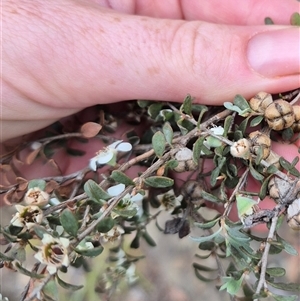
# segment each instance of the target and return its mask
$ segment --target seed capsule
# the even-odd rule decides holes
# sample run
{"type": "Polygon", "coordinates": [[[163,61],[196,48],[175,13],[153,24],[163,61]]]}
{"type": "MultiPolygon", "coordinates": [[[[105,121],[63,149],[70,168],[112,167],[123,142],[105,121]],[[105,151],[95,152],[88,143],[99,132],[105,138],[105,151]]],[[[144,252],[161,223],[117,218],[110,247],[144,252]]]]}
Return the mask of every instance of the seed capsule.
{"type": "Polygon", "coordinates": [[[178,164],[176,168],[174,168],[175,171],[180,172],[191,171],[196,169],[197,168],[197,164],[196,163],[193,159],[193,152],[189,148],[183,147],[182,149],[181,147],[175,155],[175,159],[177,160],[178,164]]]}
{"type": "Polygon", "coordinates": [[[260,113],[264,113],[266,109],[273,101],[272,95],[268,93],[264,92],[259,92],[259,93],[254,96],[254,97],[250,99],[249,104],[253,111],[260,113]]]}
{"type": "Polygon", "coordinates": [[[268,184],[269,196],[274,199],[275,202],[277,203],[281,203],[284,201],[284,197],[289,193],[292,184],[289,182],[280,178],[273,176],[270,180],[268,184]]]}
{"type": "Polygon", "coordinates": [[[295,116],[295,120],[293,124],[292,123],[292,128],[294,132],[300,132],[300,105],[295,105],[294,104],[293,109],[295,116]]]}
{"type": "Polygon", "coordinates": [[[266,159],[270,154],[271,140],[268,135],[265,134],[259,131],[257,131],[250,133],[249,136],[252,146],[253,152],[257,155],[259,151],[259,148],[262,148],[263,152],[263,157],[261,158],[266,159]]]}
{"type": "Polygon", "coordinates": [[[280,99],[275,101],[268,106],[265,111],[265,118],[270,128],[274,130],[279,131],[289,127],[291,127],[295,120],[295,116],[292,105],[286,101],[280,99]]]}
{"type": "Polygon", "coordinates": [[[243,138],[239,140],[233,143],[233,144],[230,148],[230,152],[233,157],[241,158],[245,159],[249,159],[250,157],[250,149],[251,145],[250,141],[244,138],[243,138]]]}
{"type": "Polygon", "coordinates": [[[289,227],[293,229],[294,230],[300,230],[300,199],[295,199],[292,204],[288,207],[287,212],[287,220],[289,227]]]}
{"type": "Polygon", "coordinates": [[[204,201],[202,197],[202,193],[203,189],[202,184],[194,180],[189,180],[182,186],[181,190],[181,194],[185,200],[186,202],[190,202],[194,204],[201,205],[204,201]]]}

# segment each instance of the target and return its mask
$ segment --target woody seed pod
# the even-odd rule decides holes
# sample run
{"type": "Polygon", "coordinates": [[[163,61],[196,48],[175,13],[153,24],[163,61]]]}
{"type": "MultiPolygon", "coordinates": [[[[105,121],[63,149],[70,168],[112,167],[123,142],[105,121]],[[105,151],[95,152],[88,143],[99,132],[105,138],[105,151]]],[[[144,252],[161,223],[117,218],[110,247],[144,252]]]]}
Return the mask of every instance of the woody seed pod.
{"type": "Polygon", "coordinates": [[[278,177],[274,176],[270,179],[270,180],[268,184],[269,196],[274,199],[275,202],[277,203],[281,203],[283,202],[286,195],[288,195],[289,192],[291,188],[291,183],[278,177]]]}
{"type": "Polygon", "coordinates": [[[292,105],[286,101],[280,99],[275,101],[268,106],[265,111],[265,118],[270,128],[274,130],[279,131],[289,127],[291,127],[295,120],[295,116],[292,105]]]}
{"type": "Polygon", "coordinates": [[[259,131],[257,131],[250,133],[249,136],[254,154],[258,155],[259,148],[262,148],[263,152],[263,157],[261,158],[266,159],[270,154],[271,140],[268,135],[265,134],[259,131]]]}
{"type": "Polygon", "coordinates": [[[264,113],[266,108],[273,102],[272,95],[268,93],[264,92],[259,92],[259,93],[254,96],[254,97],[250,99],[249,104],[252,110],[258,113],[264,113]]]}
{"type": "Polygon", "coordinates": [[[239,140],[233,143],[233,144],[230,148],[230,152],[233,157],[241,158],[245,159],[249,159],[250,157],[250,149],[251,145],[250,141],[244,138],[243,138],[239,140]]]}
{"type": "Polygon", "coordinates": [[[293,124],[292,123],[292,128],[294,132],[300,132],[300,105],[295,105],[294,104],[293,109],[295,116],[295,120],[293,124]]]}
{"type": "Polygon", "coordinates": [[[268,157],[264,160],[271,165],[273,165],[278,169],[280,169],[280,164],[279,162],[280,156],[276,153],[271,150],[268,157]]]}
{"type": "Polygon", "coordinates": [[[181,190],[181,194],[185,200],[186,202],[190,202],[194,204],[201,205],[204,201],[202,197],[202,193],[203,189],[202,184],[194,180],[189,180],[182,186],[181,190]]]}
{"type": "Polygon", "coordinates": [[[176,168],[174,168],[175,171],[180,172],[191,171],[196,169],[197,168],[197,164],[196,163],[193,159],[193,152],[189,148],[183,147],[182,149],[181,147],[175,155],[175,159],[177,160],[178,164],[176,168]]]}
{"type": "Polygon", "coordinates": [[[288,207],[287,212],[287,220],[289,227],[293,229],[294,230],[300,230],[300,199],[295,199],[292,204],[288,207]]]}

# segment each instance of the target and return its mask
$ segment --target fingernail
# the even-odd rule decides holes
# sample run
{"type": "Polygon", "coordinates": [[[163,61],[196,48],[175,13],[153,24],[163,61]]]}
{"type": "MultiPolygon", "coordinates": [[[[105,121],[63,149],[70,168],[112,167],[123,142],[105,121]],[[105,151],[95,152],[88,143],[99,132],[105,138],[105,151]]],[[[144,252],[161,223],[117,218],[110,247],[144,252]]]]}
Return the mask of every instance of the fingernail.
{"type": "Polygon", "coordinates": [[[288,29],[272,30],[257,34],[249,40],[247,51],[247,55],[249,63],[253,70],[266,77],[274,77],[292,75],[300,73],[300,28],[293,27],[288,29]]]}

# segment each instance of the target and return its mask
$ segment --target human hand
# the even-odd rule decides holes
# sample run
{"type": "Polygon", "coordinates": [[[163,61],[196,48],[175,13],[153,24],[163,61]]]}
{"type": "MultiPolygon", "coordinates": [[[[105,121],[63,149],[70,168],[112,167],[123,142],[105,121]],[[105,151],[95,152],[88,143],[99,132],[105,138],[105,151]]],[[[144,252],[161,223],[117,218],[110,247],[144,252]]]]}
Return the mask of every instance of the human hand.
{"type": "Polygon", "coordinates": [[[276,93],[299,87],[299,29],[280,25],[268,26],[262,25],[265,17],[270,16],[275,23],[287,25],[291,14],[299,9],[299,3],[295,0],[249,1],[241,3],[234,1],[221,2],[214,0],[208,2],[190,1],[163,2],[159,1],[105,1],[97,0],[75,1],[46,1],[7,1],[3,2],[2,101],[2,128],[1,137],[2,141],[32,132],[85,108],[100,103],[111,103],[123,100],[138,98],[156,100],[181,101],[188,92],[200,103],[219,105],[239,93],[247,98],[260,91],[276,93]]]}

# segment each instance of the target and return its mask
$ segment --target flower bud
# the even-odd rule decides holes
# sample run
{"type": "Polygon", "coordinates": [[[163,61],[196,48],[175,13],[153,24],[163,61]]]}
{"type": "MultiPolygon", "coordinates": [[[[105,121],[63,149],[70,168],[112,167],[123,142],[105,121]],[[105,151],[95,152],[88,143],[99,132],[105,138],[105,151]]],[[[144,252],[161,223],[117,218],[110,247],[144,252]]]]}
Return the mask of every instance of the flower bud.
{"type": "Polygon", "coordinates": [[[41,207],[42,207],[48,204],[50,197],[50,195],[46,192],[37,187],[33,187],[35,188],[30,188],[27,192],[24,197],[24,203],[27,205],[35,205],[41,207]]]}
{"type": "Polygon", "coordinates": [[[259,93],[254,96],[254,97],[250,99],[249,104],[252,110],[258,113],[264,113],[266,108],[273,102],[272,95],[268,93],[264,92],[259,92],[259,93]]]}
{"type": "Polygon", "coordinates": [[[233,144],[230,148],[230,152],[233,157],[241,158],[245,159],[249,159],[250,157],[250,150],[251,144],[247,139],[243,138],[239,140],[233,143],[233,144]]]}
{"type": "Polygon", "coordinates": [[[292,123],[292,128],[294,132],[300,132],[300,105],[295,105],[294,104],[293,109],[295,116],[295,120],[293,124],[292,123]]]}
{"type": "Polygon", "coordinates": [[[249,136],[252,146],[253,153],[257,155],[260,147],[262,148],[263,152],[263,157],[261,158],[266,159],[270,154],[271,140],[268,135],[265,134],[259,131],[256,131],[251,133],[250,132],[249,136]]]}
{"type": "Polygon", "coordinates": [[[300,200],[299,198],[295,200],[294,200],[292,204],[288,207],[287,212],[287,220],[289,227],[293,229],[294,230],[300,230],[300,200]]]}
{"type": "Polygon", "coordinates": [[[295,116],[292,105],[288,102],[280,99],[275,101],[268,106],[265,111],[265,118],[270,128],[276,131],[279,131],[289,127],[291,127],[295,120],[295,116]]]}

